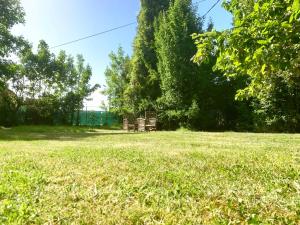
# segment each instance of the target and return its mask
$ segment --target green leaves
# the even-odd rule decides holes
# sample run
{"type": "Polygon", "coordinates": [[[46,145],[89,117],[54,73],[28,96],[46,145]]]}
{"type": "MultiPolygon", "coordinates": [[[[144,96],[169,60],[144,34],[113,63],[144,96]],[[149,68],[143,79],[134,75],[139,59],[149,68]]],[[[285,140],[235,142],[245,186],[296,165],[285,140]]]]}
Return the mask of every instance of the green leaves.
{"type": "Polygon", "coordinates": [[[267,72],[265,70],[267,65],[265,64],[264,63],[261,69],[261,73],[264,74],[267,72]]]}
{"type": "Polygon", "coordinates": [[[120,115],[124,115],[129,111],[127,107],[128,107],[128,101],[126,93],[129,84],[130,64],[130,60],[129,56],[126,56],[121,46],[119,48],[117,53],[111,53],[110,56],[111,61],[110,65],[105,72],[107,88],[105,93],[108,97],[110,110],[120,115]]]}
{"type": "Polygon", "coordinates": [[[299,19],[300,13],[300,1],[298,0],[294,0],[293,4],[291,8],[292,9],[292,13],[289,20],[289,23],[293,23],[292,22],[299,19]]]}
{"type": "MultiPolygon", "coordinates": [[[[21,123],[38,124],[48,124],[59,123],[66,124],[70,123],[71,118],[75,110],[81,110],[84,99],[99,86],[91,86],[89,83],[92,73],[90,66],[86,65],[82,56],[77,57],[76,66],[72,56],[67,56],[65,52],[60,52],[58,56],[51,53],[47,44],[45,41],[40,41],[37,52],[33,52],[31,46],[21,51],[20,58],[20,64],[11,68],[11,75],[9,79],[11,91],[7,88],[6,92],[10,94],[6,99],[16,99],[8,104],[0,104],[1,115],[9,115],[14,118],[9,125],[21,123]]],[[[3,124],[7,122],[0,117],[0,123],[3,124]]]]}
{"type": "Polygon", "coordinates": [[[2,0],[0,2],[0,60],[0,83],[6,83],[6,79],[8,75],[10,65],[13,63],[6,59],[4,59],[13,53],[17,53],[21,49],[24,42],[23,38],[14,36],[11,32],[11,28],[15,25],[24,22],[24,12],[19,0],[4,1],[2,0]]]}
{"type": "Polygon", "coordinates": [[[141,9],[138,18],[138,27],[137,34],[134,41],[134,46],[131,66],[132,66],[130,73],[130,81],[126,91],[131,101],[131,110],[137,112],[141,112],[145,110],[153,110],[156,100],[160,95],[159,79],[157,71],[157,65],[158,57],[155,48],[155,39],[154,34],[160,12],[167,10],[172,0],[141,0],[141,9]]]}
{"type": "MultiPolygon", "coordinates": [[[[155,35],[156,46],[158,57],[158,69],[160,76],[160,86],[162,90],[162,96],[160,101],[165,109],[175,109],[183,111],[189,108],[192,103],[194,92],[197,86],[197,74],[198,68],[190,60],[193,56],[195,49],[192,38],[189,36],[195,32],[199,33],[201,30],[201,25],[195,12],[191,6],[192,2],[189,0],[175,0],[167,12],[161,14],[158,21],[159,25],[155,35]]],[[[207,52],[198,52],[197,58],[201,58],[200,57],[207,52]]],[[[200,40],[197,44],[200,46],[205,46],[209,43],[201,43],[200,40]]],[[[198,36],[195,34],[194,38],[198,36]]]]}
{"type": "Polygon", "coordinates": [[[300,10],[300,0],[294,0],[292,7],[293,11],[296,12],[300,10]]]}
{"type": "Polygon", "coordinates": [[[254,11],[257,12],[258,12],[260,7],[258,2],[257,1],[254,5],[254,11]]]}
{"type": "Polygon", "coordinates": [[[236,77],[245,75],[249,76],[249,81],[247,87],[238,91],[237,99],[247,98],[251,96],[257,100],[256,107],[265,112],[266,121],[273,121],[270,124],[281,122],[288,124],[295,124],[291,121],[297,121],[298,127],[300,123],[298,119],[300,114],[299,109],[299,104],[290,103],[288,106],[282,102],[299,102],[300,98],[300,87],[295,83],[299,82],[297,77],[298,72],[299,44],[300,40],[299,32],[300,22],[299,18],[300,12],[299,0],[290,1],[280,0],[275,1],[271,0],[245,1],[232,0],[225,4],[227,10],[233,14],[234,18],[234,29],[220,33],[218,38],[213,39],[207,35],[195,36],[196,40],[195,42],[198,50],[193,60],[199,63],[204,62],[209,55],[207,53],[209,49],[219,49],[219,53],[216,65],[216,69],[223,71],[229,77],[236,77]],[[290,118],[288,119],[270,119],[271,115],[279,114],[276,118],[290,118]],[[217,41],[220,39],[224,41],[217,41]]]}
{"type": "Polygon", "coordinates": [[[289,30],[292,31],[292,27],[293,28],[291,24],[289,22],[285,21],[281,23],[281,27],[289,30]]]}
{"type": "Polygon", "coordinates": [[[258,40],[257,43],[261,45],[265,45],[270,44],[273,39],[273,37],[270,38],[266,40],[258,40]]]}

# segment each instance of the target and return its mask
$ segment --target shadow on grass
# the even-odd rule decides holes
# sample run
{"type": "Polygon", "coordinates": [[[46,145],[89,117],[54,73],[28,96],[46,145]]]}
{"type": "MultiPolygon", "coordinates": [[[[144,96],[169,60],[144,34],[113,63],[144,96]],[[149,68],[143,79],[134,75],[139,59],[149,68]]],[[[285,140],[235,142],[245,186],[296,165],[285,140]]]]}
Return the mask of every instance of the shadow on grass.
{"type": "Polygon", "coordinates": [[[48,140],[71,141],[79,141],[86,138],[94,137],[109,136],[132,135],[137,135],[140,133],[126,132],[121,130],[115,129],[110,129],[108,128],[102,129],[86,127],[78,127],[56,126],[22,126],[18,127],[7,129],[0,128],[0,141],[14,141],[18,140],[23,141],[29,141],[48,140]]]}

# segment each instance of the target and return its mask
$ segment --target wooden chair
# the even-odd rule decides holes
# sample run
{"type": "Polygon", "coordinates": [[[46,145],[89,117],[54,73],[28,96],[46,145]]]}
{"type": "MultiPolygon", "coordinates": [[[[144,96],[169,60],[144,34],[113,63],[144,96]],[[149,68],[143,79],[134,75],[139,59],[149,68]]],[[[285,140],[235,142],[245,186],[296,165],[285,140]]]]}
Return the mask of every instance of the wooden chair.
{"type": "Polygon", "coordinates": [[[145,118],[146,120],[150,118],[157,118],[156,112],[154,111],[145,111],[145,118]]]}
{"type": "Polygon", "coordinates": [[[157,129],[157,119],[155,118],[150,118],[147,120],[146,129],[148,131],[156,131],[157,129]]]}
{"type": "Polygon", "coordinates": [[[137,130],[140,132],[145,132],[146,130],[146,120],[143,118],[138,118],[137,121],[137,130]]]}
{"type": "Polygon", "coordinates": [[[157,115],[155,111],[147,111],[145,112],[146,126],[146,131],[156,131],[157,129],[157,115]]]}
{"type": "Polygon", "coordinates": [[[136,126],[134,122],[130,121],[128,118],[124,118],[123,121],[123,129],[129,132],[131,130],[135,131],[136,130],[136,126]]]}

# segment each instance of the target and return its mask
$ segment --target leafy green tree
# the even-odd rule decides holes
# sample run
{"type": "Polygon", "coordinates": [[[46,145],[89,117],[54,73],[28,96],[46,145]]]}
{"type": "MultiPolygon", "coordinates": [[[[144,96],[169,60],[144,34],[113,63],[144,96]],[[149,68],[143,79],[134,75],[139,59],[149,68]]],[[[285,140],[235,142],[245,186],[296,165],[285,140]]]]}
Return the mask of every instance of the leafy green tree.
{"type": "Polygon", "coordinates": [[[8,1],[4,0],[0,0],[0,97],[0,124],[9,125],[14,120],[15,110],[17,106],[17,98],[13,92],[9,88],[8,82],[13,78],[16,70],[16,66],[14,62],[10,59],[12,54],[16,54],[25,43],[22,37],[17,37],[11,34],[11,30],[13,26],[20,23],[24,23],[24,12],[20,4],[20,0],[12,0],[8,1]]]}
{"type": "Polygon", "coordinates": [[[8,59],[12,53],[16,53],[23,43],[25,41],[21,37],[17,37],[11,34],[11,28],[15,25],[20,23],[24,23],[24,12],[20,4],[20,0],[9,0],[11,1],[4,0],[0,0],[0,58],[0,81],[2,84],[2,88],[5,83],[8,78],[9,78],[12,61],[8,59]]]}
{"type": "Polygon", "coordinates": [[[98,86],[92,86],[89,84],[92,74],[91,66],[85,64],[82,56],[78,54],[76,63],[72,56],[67,56],[65,52],[61,51],[57,57],[50,52],[48,45],[44,41],[40,41],[38,48],[37,53],[33,53],[31,46],[22,51],[21,58],[20,72],[15,72],[15,79],[12,80],[13,88],[16,93],[22,95],[18,98],[23,109],[24,121],[26,123],[40,124],[63,123],[63,124],[77,122],[74,117],[76,112],[78,117],[79,112],[82,108],[84,99],[94,91],[98,86]]]}
{"type": "Polygon", "coordinates": [[[90,66],[84,64],[85,61],[82,55],[77,55],[76,66],[75,65],[76,73],[75,71],[76,81],[76,85],[74,86],[74,90],[75,91],[71,92],[74,97],[72,98],[72,102],[74,105],[77,112],[77,119],[76,124],[79,125],[79,113],[80,111],[83,107],[83,102],[86,97],[87,97],[99,87],[99,85],[95,85],[91,86],[89,82],[92,76],[92,70],[90,66]]]}
{"type": "Polygon", "coordinates": [[[31,47],[29,46],[21,52],[20,56],[21,60],[21,76],[15,76],[16,78],[13,82],[13,89],[16,93],[22,93],[19,97],[21,103],[18,108],[18,109],[22,111],[23,117],[23,122],[31,124],[53,124],[53,116],[59,108],[59,93],[55,87],[57,86],[57,77],[55,76],[56,64],[55,55],[51,53],[47,44],[45,41],[40,41],[36,54],[33,52],[31,47]],[[19,92],[16,90],[23,90],[19,92]]]}
{"type": "Polygon", "coordinates": [[[116,54],[112,52],[109,56],[111,61],[110,65],[105,72],[107,88],[105,93],[108,97],[109,103],[109,110],[118,113],[119,115],[123,115],[130,110],[127,109],[127,98],[125,92],[129,82],[130,66],[130,60],[129,56],[125,55],[124,51],[120,46],[116,54]]]}
{"type": "Polygon", "coordinates": [[[36,54],[32,52],[32,48],[30,47],[23,51],[21,55],[21,62],[23,66],[23,72],[25,77],[26,75],[27,81],[28,91],[27,96],[33,99],[46,94],[49,94],[55,81],[54,77],[55,67],[55,58],[54,54],[51,54],[48,46],[45,41],[40,41],[37,52],[36,54]]]}
{"type": "Polygon", "coordinates": [[[79,102],[78,98],[75,94],[76,87],[77,81],[77,76],[74,59],[71,55],[67,55],[65,51],[60,51],[56,58],[55,63],[55,81],[56,79],[55,85],[52,86],[60,103],[58,112],[56,112],[56,123],[60,123],[64,124],[73,123],[74,121],[74,116],[76,109],[76,104],[73,102],[79,102]]]}
{"type": "Polygon", "coordinates": [[[55,73],[54,77],[56,82],[56,85],[51,87],[54,88],[56,93],[57,93],[61,96],[65,96],[68,92],[74,91],[77,81],[77,77],[74,59],[71,55],[67,55],[65,51],[60,51],[55,60],[55,73]]]}
{"type": "Polygon", "coordinates": [[[155,22],[160,12],[168,9],[171,0],[141,0],[141,9],[138,18],[138,31],[134,43],[134,47],[132,59],[132,69],[130,77],[130,84],[126,92],[129,97],[131,106],[133,111],[138,112],[154,108],[156,99],[160,96],[159,80],[159,76],[157,72],[157,56],[155,48],[154,32],[155,22]]]}
{"type": "Polygon", "coordinates": [[[218,32],[214,31],[196,36],[198,51],[194,58],[196,62],[203,62],[212,51],[218,51],[218,59],[216,63],[216,68],[224,72],[227,77],[231,77],[248,76],[248,81],[247,86],[237,91],[236,99],[253,99],[253,104],[257,117],[256,123],[259,128],[275,130],[284,130],[295,131],[300,129],[300,110],[299,112],[300,94],[299,66],[300,58],[300,38],[298,30],[300,30],[300,11],[299,0],[270,0],[244,1],[232,0],[224,2],[223,7],[233,14],[234,20],[234,28],[223,32],[218,32]]]}
{"type": "Polygon", "coordinates": [[[19,0],[0,0],[0,97],[0,124],[10,125],[16,122],[17,114],[22,112],[23,117],[22,121],[26,123],[53,123],[55,113],[60,113],[64,115],[64,123],[68,121],[67,115],[74,115],[74,111],[79,111],[82,107],[84,99],[99,86],[91,86],[89,83],[92,73],[90,66],[84,64],[84,60],[82,56],[78,56],[76,66],[72,57],[62,52],[57,57],[51,53],[47,44],[45,41],[40,41],[37,52],[34,53],[31,46],[21,37],[16,37],[11,34],[11,29],[15,24],[24,23],[24,13],[19,0]],[[12,55],[20,56],[20,64],[17,64],[10,59],[12,55]]]}
{"type": "Polygon", "coordinates": [[[192,105],[195,109],[198,107],[197,98],[197,91],[199,91],[199,67],[192,62],[191,59],[195,53],[196,49],[190,34],[197,32],[202,32],[202,23],[196,12],[191,0],[175,0],[167,11],[161,13],[157,23],[158,24],[157,29],[155,34],[156,46],[158,57],[158,70],[160,77],[160,85],[162,93],[161,97],[158,101],[160,109],[165,112],[167,117],[172,118],[176,121],[184,123],[187,121],[187,112],[192,105]]]}
{"type": "MultiPolygon", "coordinates": [[[[236,91],[246,86],[247,80],[245,76],[242,76],[233,78],[224,76],[224,73],[218,69],[214,70],[214,67],[216,63],[219,52],[213,49],[207,56],[205,60],[199,65],[200,75],[200,86],[196,93],[198,93],[198,98],[199,112],[190,119],[189,122],[194,128],[204,130],[237,130],[239,131],[252,130],[253,126],[252,109],[248,101],[235,101],[235,97],[236,91]]],[[[210,21],[205,32],[209,32],[213,31],[214,27],[213,23],[210,21]]]]}

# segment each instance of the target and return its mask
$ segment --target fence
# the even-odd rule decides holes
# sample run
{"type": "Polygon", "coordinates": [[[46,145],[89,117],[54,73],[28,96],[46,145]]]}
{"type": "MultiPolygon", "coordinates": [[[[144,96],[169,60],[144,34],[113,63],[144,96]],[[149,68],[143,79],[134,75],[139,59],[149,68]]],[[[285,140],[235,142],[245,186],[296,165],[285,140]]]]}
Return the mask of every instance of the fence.
{"type": "Polygon", "coordinates": [[[79,121],[79,125],[82,126],[110,126],[115,125],[120,123],[120,117],[115,114],[110,112],[102,111],[89,111],[85,110],[87,111],[80,111],[79,114],[79,118],[77,118],[78,114],[76,112],[73,120],[73,125],[77,124],[77,121],[79,121]]]}

